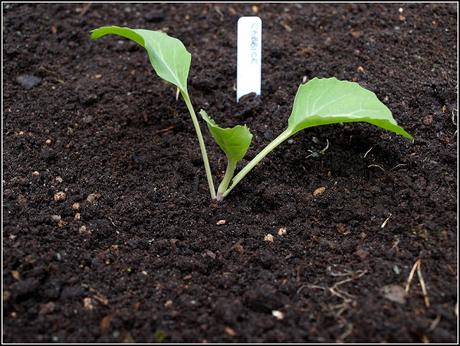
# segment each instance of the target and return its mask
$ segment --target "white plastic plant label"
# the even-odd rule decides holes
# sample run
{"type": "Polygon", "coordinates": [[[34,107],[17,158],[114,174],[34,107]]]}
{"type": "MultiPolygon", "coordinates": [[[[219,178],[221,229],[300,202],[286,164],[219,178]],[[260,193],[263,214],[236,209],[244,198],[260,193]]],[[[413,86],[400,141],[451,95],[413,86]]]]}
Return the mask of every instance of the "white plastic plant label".
{"type": "Polygon", "coordinates": [[[247,17],[242,17],[238,20],[237,31],[237,103],[242,96],[255,92],[259,96],[261,93],[261,71],[262,39],[262,22],[260,18],[256,16],[249,16],[247,17]]]}

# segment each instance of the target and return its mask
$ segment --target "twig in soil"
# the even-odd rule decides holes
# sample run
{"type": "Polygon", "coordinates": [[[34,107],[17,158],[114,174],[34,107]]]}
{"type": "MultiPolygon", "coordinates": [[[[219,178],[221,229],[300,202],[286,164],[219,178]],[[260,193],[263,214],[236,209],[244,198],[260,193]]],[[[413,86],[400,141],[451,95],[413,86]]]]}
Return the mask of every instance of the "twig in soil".
{"type": "Polygon", "coordinates": [[[372,146],[364,155],[363,158],[367,158],[366,157],[373,148],[372,146]]]}
{"type": "Polygon", "coordinates": [[[56,81],[62,84],[63,84],[66,82],[61,79],[59,74],[53,71],[48,69],[42,65],[39,68],[39,70],[44,71],[52,75],[56,81]]]}
{"type": "Polygon", "coordinates": [[[429,329],[427,330],[431,332],[432,331],[436,328],[439,323],[441,319],[441,315],[437,315],[435,319],[434,319],[430,325],[429,329]]]}
{"type": "Polygon", "coordinates": [[[372,164],[368,166],[368,168],[375,167],[380,168],[384,173],[385,171],[385,169],[381,166],[376,164],[372,164]]]}
{"type": "Polygon", "coordinates": [[[110,217],[107,217],[107,218],[116,229],[115,231],[118,235],[119,234],[121,233],[119,232],[118,227],[113,221],[110,217]]]}
{"type": "Polygon", "coordinates": [[[418,277],[422,290],[423,293],[425,306],[428,308],[430,305],[429,297],[428,293],[423,276],[421,270],[421,260],[419,260],[419,264],[417,268],[417,273],[418,277]]]}
{"type": "Polygon", "coordinates": [[[107,297],[99,292],[99,291],[95,289],[90,287],[89,290],[90,291],[94,293],[93,298],[100,302],[102,304],[107,306],[109,303],[109,301],[107,297]]]}
{"type": "Polygon", "coordinates": [[[406,164],[399,164],[397,165],[390,170],[393,170],[399,167],[406,166],[408,165],[406,164]]]}
{"type": "Polygon", "coordinates": [[[221,18],[220,20],[222,21],[224,19],[224,15],[223,14],[218,6],[215,6],[214,9],[219,15],[221,18]]]}
{"type": "Polygon", "coordinates": [[[421,259],[417,259],[417,260],[412,268],[408,278],[405,290],[407,294],[409,292],[411,283],[413,279],[415,272],[417,272],[417,274],[422,290],[423,293],[425,306],[428,308],[430,305],[429,297],[428,292],[421,270],[421,259]]]}
{"type": "Polygon", "coordinates": [[[107,218],[111,223],[114,227],[118,228],[118,227],[111,218],[112,217],[107,217],[107,218]]]}
{"type": "Polygon", "coordinates": [[[353,275],[355,273],[352,271],[346,270],[343,272],[336,272],[332,271],[332,267],[330,266],[328,266],[327,269],[326,269],[329,274],[330,275],[336,277],[340,277],[353,275]]]}
{"type": "Polygon", "coordinates": [[[356,275],[350,278],[345,279],[334,284],[329,290],[332,294],[337,296],[344,300],[346,303],[350,303],[354,297],[354,296],[344,291],[339,291],[338,287],[348,282],[353,281],[361,277],[367,273],[366,269],[363,271],[358,271],[352,274],[352,275],[356,275]]]}
{"type": "Polygon", "coordinates": [[[90,2],[88,3],[86,3],[81,9],[80,15],[79,15],[80,17],[84,16],[91,6],[93,4],[90,2]]]}
{"type": "Polygon", "coordinates": [[[390,249],[390,251],[394,249],[395,249],[396,253],[399,253],[399,248],[398,246],[400,242],[399,238],[398,240],[397,238],[390,249]]]}
{"type": "Polygon", "coordinates": [[[329,143],[328,139],[326,139],[327,143],[325,147],[325,149],[324,147],[321,151],[320,149],[320,153],[324,155],[324,154],[329,147],[329,143]]]}
{"type": "Polygon", "coordinates": [[[180,89],[178,88],[176,89],[175,100],[178,101],[180,93],[180,89]]]}
{"type": "Polygon", "coordinates": [[[382,224],[381,227],[382,228],[384,228],[386,226],[392,215],[391,212],[389,215],[382,224]]]}
{"type": "MultiPolygon", "coordinates": [[[[353,303],[355,297],[349,293],[339,289],[339,286],[343,285],[354,280],[358,279],[367,273],[367,270],[359,271],[354,272],[348,271],[344,273],[340,273],[330,272],[332,276],[352,276],[350,277],[335,283],[333,286],[329,287],[320,286],[316,285],[302,285],[297,291],[298,295],[305,287],[312,288],[321,289],[325,291],[329,291],[331,295],[336,296],[344,301],[340,304],[333,306],[333,309],[337,310],[334,317],[339,318],[344,311],[349,308],[350,304],[353,303]]],[[[328,269],[330,270],[330,266],[328,269]]]]}
{"type": "Polygon", "coordinates": [[[168,132],[175,128],[177,126],[173,125],[171,126],[170,126],[166,128],[156,131],[155,134],[163,133],[168,132]]]}
{"type": "Polygon", "coordinates": [[[327,150],[329,147],[329,142],[327,138],[326,141],[326,146],[322,149],[320,151],[312,150],[309,149],[310,154],[306,156],[306,158],[313,157],[319,157],[320,155],[324,155],[327,150]]]}
{"type": "Polygon", "coordinates": [[[421,337],[423,343],[430,343],[430,341],[428,337],[428,335],[427,337],[424,333],[421,337]]]}
{"type": "MultiPolygon", "coordinates": [[[[452,113],[452,118],[451,116],[452,123],[453,123],[456,128],[457,126],[457,122],[454,120],[455,118],[458,114],[458,110],[454,108],[451,113],[452,113]],[[457,112],[457,115],[454,113],[457,112]]],[[[458,130],[457,128],[454,133],[454,135],[456,135],[458,130]]]]}
{"type": "Polygon", "coordinates": [[[292,32],[293,29],[287,24],[285,20],[281,21],[280,20],[280,24],[286,31],[291,32],[292,32]]]}
{"type": "Polygon", "coordinates": [[[352,333],[353,329],[353,324],[349,323],[351,324],[347,324],[347,327],[344,333],[341,334],[336,340],[337,343],[343,343],[345,339],[346,338],[352,333]]]}
{"type": "Polygon", "coordinates": [[[419,264],[420,259],[417,259],[417,260],[414,264],[409,275],[406,285],[405,290],[406,294],[407,293],[409,292],[411,283],[413,279],[413,277],[417,268],[419,264]]]}

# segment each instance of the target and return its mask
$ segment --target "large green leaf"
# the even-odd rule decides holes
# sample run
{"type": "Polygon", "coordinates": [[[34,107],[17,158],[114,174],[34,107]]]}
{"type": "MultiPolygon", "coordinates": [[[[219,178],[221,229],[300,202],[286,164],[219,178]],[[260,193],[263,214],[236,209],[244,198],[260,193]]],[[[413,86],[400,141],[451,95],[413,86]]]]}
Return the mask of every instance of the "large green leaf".
{"type": "Polygon", "coordinates": [[[357,83],[337,80],[336,78],[325,78],[323,79],[315,78],[307,83],[300,86],[295,97],[292,112],[288,120],[288,130],[292,134],[309,127],[331,124],[349,122],[366,122],[401,135],[411,140],[414,138],[396,123],[392,115],[392,112],[380,101],[374,93],[362,87],[357,83]]]}
{"type": "Polygon", "coordinates": [[[127,38],[137,43],[146,49],[151,63],[157,74],[163,79],[170,82],[187,94],[187,82],[191,61],[191,55],[180,40],[169,36],[163,32],[140,29],[131,29],[126,27],[110,26],[106,26],[91,31],[91,36],[93,40],[107,35],[112,34],[127,38]]]}
{"type": "Polygon", "coordinates": [[[238,125],[232,128],[222,128],[217,125],[214,120],[210,118],[204,110],[200,110],[200,114],[205,121],[212,136],[218,145],[225,153],[229,161],[233,161],[236,162],[242,159],[245,155],[252,141],[252,135],[249,129],[246,125],[242,126],[238,125]]]}

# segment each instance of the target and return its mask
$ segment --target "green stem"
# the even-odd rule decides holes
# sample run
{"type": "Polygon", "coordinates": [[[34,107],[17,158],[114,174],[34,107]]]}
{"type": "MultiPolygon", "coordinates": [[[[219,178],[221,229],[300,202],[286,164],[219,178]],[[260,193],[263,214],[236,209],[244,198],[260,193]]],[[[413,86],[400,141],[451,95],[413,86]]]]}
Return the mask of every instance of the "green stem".
{"type": "Polygon", "coordinates": [[[213,180],[210,167],[206,149],[201,130],[197,117],[190,100],[188,93],[181,90],[181,94],[186,104],[192,119],[193,124],[197,135],[201,152],[202,157],[204,164],[206,174],[211,197],[213,200],[216,199],[216,194],[213,180]]]}
{"type": "Polygon", "coordinates": [[[217,195],[217,201],[220,201],[219,202],[223,200],[223,195],[228,187],[231,180],[233,178],[237,163],[237,161],[228,159],[227,167],[226,170],[225,175],[221,183],[218,188],[217,195]]]}
{"type": "Polygon", "coordinates": [[[223,193],[223,197],[226,197],[235,186],[255,167],[261,160],[278,146],[286,140],[292,135],[292,131],[286,130],[280,134],[277,138],[270,143],[258,154],[236,175],[232,181],[232,185],[223,193]]]}

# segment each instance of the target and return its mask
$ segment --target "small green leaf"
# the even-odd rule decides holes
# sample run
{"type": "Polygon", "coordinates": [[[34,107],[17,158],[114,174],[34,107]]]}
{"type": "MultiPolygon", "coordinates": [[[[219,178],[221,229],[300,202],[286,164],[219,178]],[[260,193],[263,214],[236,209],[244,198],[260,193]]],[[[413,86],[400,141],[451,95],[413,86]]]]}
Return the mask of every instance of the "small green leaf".
{"type": "Polygon", "coordinates": [[[106,26],[91,31],[91,38],[94,40],[109,34],[113,34],[127,38],[137,43],[146,49],[151,63],[158,76],[165,80],[170,82],[187,94],[187,83],[188,75],[191,63],[191,55],[180,40],[169,36],[163,32],[140,29],[131,29],[126,27],[110,26],[106,26]]]}
{"type": "Polygon", "coordinates": [[[205,121],[212,136],[218,145],[225,153],[229,161],[233,161],[236,162],[241,160],[245,155],[252,141],[252,135],[249,129],[246,125],[242,126],[238,125],[232,128],[222,128],[217,125],[214,120],[210,118],[204,110],[200,110],[200,114],[205,121]]]}
{"type": "Polygon", "coordinates": [[[414,138],[396,123],[392,115],[392,112],[380,101],[374,93],[362,87],[357,83],[337,80],[336,78],[327,78],[321,79],[315,78],[307,83],[300,86],[295,97],[293,108],[292,112],[288,120],[288,130],[293,134],[308,127],[347,122],[366,122],[401,135],[411,140],[414,138]]]}

